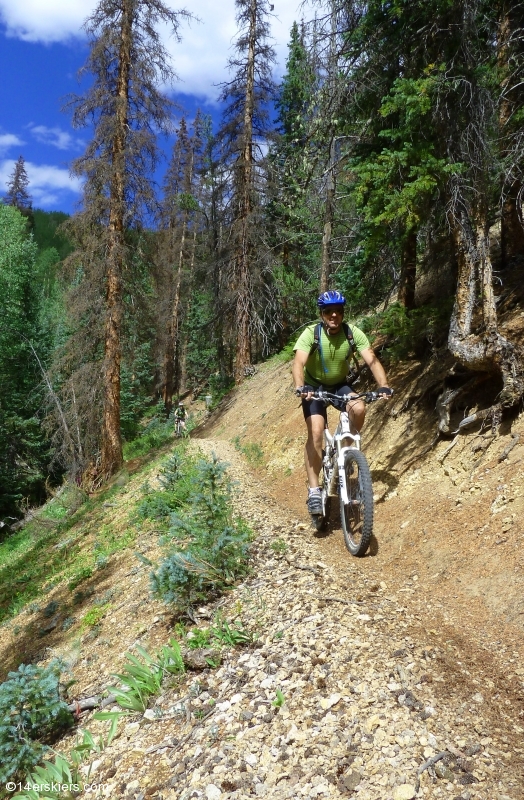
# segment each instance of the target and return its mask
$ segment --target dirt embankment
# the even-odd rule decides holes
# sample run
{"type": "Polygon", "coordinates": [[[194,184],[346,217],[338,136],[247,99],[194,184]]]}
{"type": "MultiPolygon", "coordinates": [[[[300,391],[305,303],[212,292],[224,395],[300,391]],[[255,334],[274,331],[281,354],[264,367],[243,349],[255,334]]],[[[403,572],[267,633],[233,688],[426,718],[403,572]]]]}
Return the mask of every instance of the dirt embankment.
{"type": "MultiPolygon", "coordinates": [[[[395,399],[370,407],[363,444],[372,468],[376,509],[375,535],[367,558],[353,559],[344,546],[336,507],[325,535],[315,536],[308,522],[303,461],[304,425],[298,401],[291,392],[290,364],[267,365],[225,400],[197,433],[195,445],[231,463],[231,475],[238,485],[237,506],[256,532],[251,575],[217,604],[196,611],[202,626],[220,610],[227,620],[242,620],[257,636],[254,646],[225,650],[220,668],[190,672],[178,683],[164,686],[147,711],[122,722],[116,741],[92,758],[90,780],[101,785],[95,796],[163,800],[268,798],[272,800],[321,797],[369,800],[520,800],[524,795],[522,767],[524,722],[524,674],[522,650],[524,560],[520,557],[524,418],[519,415],[497,433],[476,430],[437,442],[433,391],[450,365],[443,363],[435,370],[414,361],[394,374],[395,399]]],[[[33,636],[36,613],[28,609],[3,630],[0,653],[5,662],[25,646],[27,661],[62,656],[74,672],[76,700],[106,691],[122,668],[125,653],[139,644],[153,653],[173,635],[173,614],[150,595],[149,569],[134,551],[154,561],[158,556],[156,531],[143,529],[132,549],[122,550],[96,578],[96,594],[110,607],[93,634],[76,621],[71,628],[56,624],[42,639],[33,636]]],[[[162,462],[156,461],[131,479],[92,525],[109,524],[122,533],[145,480],[154,481],[162,462]]],[[[107,728],[86,714],[79,723],[94,733],[107,728]]],[[[68,586],[52,588],[48,598],[59,603],[68,586]]],[[[75,744],[75,733],[59,744],[64,753],[75,744]]]]}
{"type": "MultiPolygon", "coordinates": [[[[467,429],[463,434],[434,441],[437,425],[432,389],[451,364],[430,368],[413,361],[391,377],[396,390],[394,400],[369,406],[362,444],[371,466],[375,500],[375,536],[368,555],[356,563],[364,575],[404,590],[423,615],[424,627],[448,626],[449,636],[468,652],[474,647],[479,658],[495,655],[499,669],[519,687],[524,675],[522,634],[524,626],[524,483],[524,414],[519,414],[494,435],[490,429],[467,429]]],[[[307,523],[305,474],[303,464],[304,425],[298,400],[293,396],[289,363],[276,367],[267,365],[229,397],[198,435],[232,441],[248,458],[272,497],[307,523]]],[[[351,558],[344,545],[336,507],[327,532],[320,541],[326,560],[345,564],[351,558]]],[[[332,427],[336,423],[336,411],[328,410],[332,427]]]]}

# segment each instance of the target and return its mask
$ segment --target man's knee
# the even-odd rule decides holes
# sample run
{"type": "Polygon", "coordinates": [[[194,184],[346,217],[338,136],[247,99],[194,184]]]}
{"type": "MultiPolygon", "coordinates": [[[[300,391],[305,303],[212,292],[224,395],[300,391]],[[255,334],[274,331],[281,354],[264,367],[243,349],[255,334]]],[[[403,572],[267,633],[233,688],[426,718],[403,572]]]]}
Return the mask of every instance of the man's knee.
{"type": "Polygon", "coordinates": [[[307,426],[308,436],[307,444],[312,444],[317,449],[322,446],[323,440],[324,422],[321,417],[319,421],[312,417],[310,417],[307,422],[308,422],[307,426]]]}
{"type": "Polygon", "coordinates": [[[360,417],[364,417],[366,412],[366,408],[365,403],[361,400],[356,401],[348,403],[347,409],[350,414],[360,417]]]}

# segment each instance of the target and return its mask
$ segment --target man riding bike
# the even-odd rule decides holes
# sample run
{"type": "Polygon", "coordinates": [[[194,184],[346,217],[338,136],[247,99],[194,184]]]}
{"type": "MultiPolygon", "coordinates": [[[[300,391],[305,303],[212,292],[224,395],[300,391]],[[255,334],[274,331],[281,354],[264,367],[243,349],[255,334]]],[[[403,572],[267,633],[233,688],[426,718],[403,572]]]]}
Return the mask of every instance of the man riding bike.
{"type": "MultiPolygon", "coordinates": [[[[345,299],[339,291],[327,291],[320,295],[317,302],[322,320],[317,344],[315,340],[317,324],[308,326],[302,333],[294,347],[295,355],[292,372],[296,393],[302,397],[302,407],[307,428],[308,436],[305,446],[305,465],[309,488],[307,505],[310,515],[322,514],[322,503],[319,478],[322,462],[323,431],[327,421],[326,406],[322,401],[311,397],[311,391],[322,388],[339,395],[356,394],[346,381],[353,342],[356,350],[370,369],[378,386],[378,393],[386,399],[393,393],[388,386],[385,370],[373,351],[365,334],[355,326],[349,327],[343,323],[345,299]]],[[[364,423],[366,407],[362,399],[347,403],[346,407],[352,428],[359,433],[364,423]]]]}
{"type": "Polygon", "coordinates": [[[186,421],[187,413],[183,403],[179,402],[175,410],[174,414],[175,426],[175,430],[178,434],[182,434],[186,427],[186,421]]]}

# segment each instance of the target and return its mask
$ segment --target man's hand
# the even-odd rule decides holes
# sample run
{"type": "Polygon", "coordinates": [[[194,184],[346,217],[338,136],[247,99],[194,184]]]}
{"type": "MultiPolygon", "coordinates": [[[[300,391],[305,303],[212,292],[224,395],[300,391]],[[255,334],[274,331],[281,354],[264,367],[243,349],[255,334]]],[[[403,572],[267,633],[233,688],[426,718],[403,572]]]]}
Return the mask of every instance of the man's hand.
{"type": "Polygon", "coordinates": [[[305,386],[300,386],[295,388],[295,394],[300,397],[304,398],[309,402],[312,398],[312,393],[314,390],[314,388],[308,385],[303,385],[305,386]]]}
{"type": "Polygon", "coordinates": [[[390,398],[393,394],[393,390],[389,387],[378,387],[377,392],[382,399],[384,399],[389,400],[390,398]]]}

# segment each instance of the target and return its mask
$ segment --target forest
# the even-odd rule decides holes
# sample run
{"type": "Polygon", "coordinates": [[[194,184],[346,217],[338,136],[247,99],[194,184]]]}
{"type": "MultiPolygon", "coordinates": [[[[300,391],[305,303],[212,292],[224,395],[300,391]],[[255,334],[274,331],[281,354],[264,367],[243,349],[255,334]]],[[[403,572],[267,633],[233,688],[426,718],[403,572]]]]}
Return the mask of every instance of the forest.
{"type": "Polygon", "coordinates": [[[88,129],[92,138],[70,168],[84,182],[81,209],[72,216],[33,208],[23,156],[18,159],[0,208],[0,522],[5,529],[65,478],[87,489],[99,486],[123,466],[124,447],[141,433],[144,418],[161,427],[178,398],[211,393],[214,401],[250,375],[253,365],[293,343],[302,326],[315,320],[318,291],[336,287],[347,296],[350,318],[390,338],[384,358],[435,358],[445,349],[460,368],[460,382],[442,395],[441,404],[449,410],[463,389],[490,375],[496,388],[489,406],[477,412],[496,425],[505,410],[519,407],[524,391],[521,352],[499,329],[497,306],[499,288],[521,269],[524,252],[522,201],[524,181],[524,8],[511,0],[320,0],[302,8],[303,17],[290,30],[285,75],[276,83],[271,35],[272,6],[265,0],[236,0],[238,32],[229,66],[229,79],[222,87],[220,124],[201,112],[189,119],[178,111],[162,89],[175,77],[158,31],[166,23],[176,39],[190,12],[173,10],[162,0],[101,0],[84,25],[90,52],[83,71],[91,78],[85,94],[67,97],[66,109],[75,128],[88,129]],[[177,137],[159,188],[153,179],[161,159],[160,137],[175,128],[177,137]]]}

